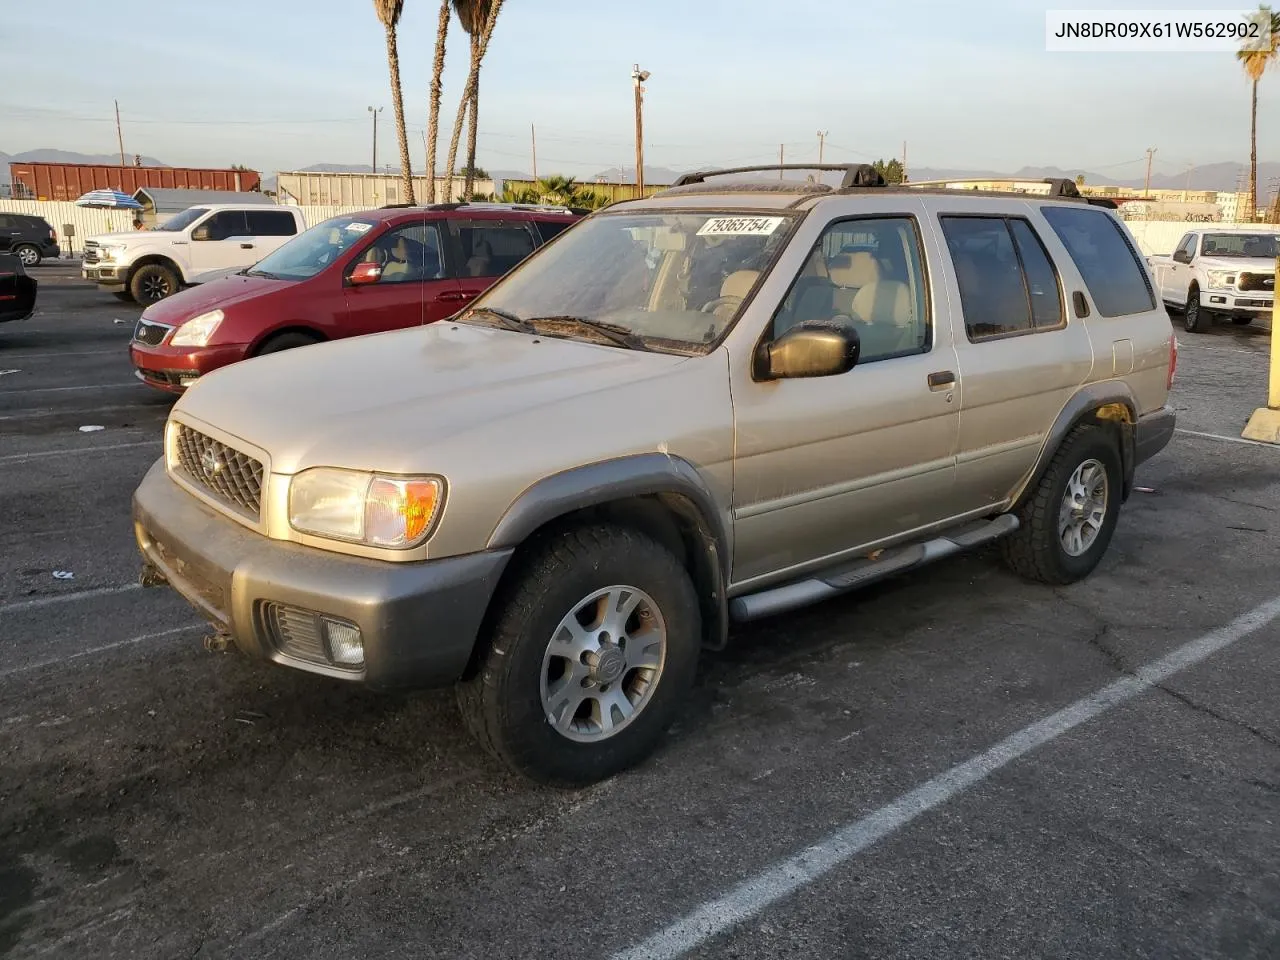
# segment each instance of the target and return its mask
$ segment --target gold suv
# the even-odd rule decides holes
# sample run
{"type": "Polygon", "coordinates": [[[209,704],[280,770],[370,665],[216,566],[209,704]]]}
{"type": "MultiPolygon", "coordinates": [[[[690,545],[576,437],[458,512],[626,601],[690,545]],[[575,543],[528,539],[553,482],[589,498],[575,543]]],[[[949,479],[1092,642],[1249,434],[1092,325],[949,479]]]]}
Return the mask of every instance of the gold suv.
{"type": "Polygon", "coordinates": [[[987,541],[999,540],[1007,563],[1020,575],[1059,585],[1089,575],[1106,550],[1138,465],[1169,443],[1175,419],[1167,404],[1177,345],[1144,261],[1121,220],[1056,180],[1040,196],[887,185],[869,167],[824,168],[811,180],[743,179],[752,169],[691,175],[648,200],[617,204],[570,227],[453,318],[420,328],[354,338],[250,360],[204,377],[177,402],[166,428],[164,453],[135,492],[134,515],[146,583],[168,583],[202,611],[240,651],[281,665],[380,687],[457,683],[463,715],[480,741],[514,769],[545,782],[576,785],[604,778],[646,757],[677,713],[693,681],[700,647],[722,648],[732,623],[790,611],[987,541]],[[834,169],[841,185],[819,182],[834,169]]]}

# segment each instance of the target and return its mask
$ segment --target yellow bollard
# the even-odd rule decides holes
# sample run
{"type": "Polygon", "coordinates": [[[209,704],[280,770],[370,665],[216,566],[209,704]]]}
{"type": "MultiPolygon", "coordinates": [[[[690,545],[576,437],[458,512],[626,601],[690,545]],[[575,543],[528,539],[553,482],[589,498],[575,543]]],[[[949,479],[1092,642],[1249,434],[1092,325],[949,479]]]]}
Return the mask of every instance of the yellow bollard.
{"type": "MultiPolygon", "coordinates": [[[[1256,408],[1242,434],[1245,439],[1280,444],[1280,296],[1275,296],[1273,283],[1273,306],[1270,341],[1269,381],[1267,407],[1256,408]]],[[[1276,276],[1280,279],[1280,255],[1276,261],[1276,276]]]]}

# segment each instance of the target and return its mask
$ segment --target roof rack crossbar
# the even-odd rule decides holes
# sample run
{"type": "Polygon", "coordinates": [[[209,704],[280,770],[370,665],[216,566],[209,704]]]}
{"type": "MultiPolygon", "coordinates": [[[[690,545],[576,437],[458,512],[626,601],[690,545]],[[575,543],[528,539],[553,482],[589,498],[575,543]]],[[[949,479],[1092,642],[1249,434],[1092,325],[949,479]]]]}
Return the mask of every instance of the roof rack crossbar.
{"type": "Polygon", "coordinates": [[[789,171],[787,170],[840,172],[844,174],[841,187],[861,186],[869,187],[886,185],[884,179],[872,165],[866,164],[793,164],[779,163],[697,171],[681,175],[671,186],[678,187],[702,183],[709,177],[714,177],[744,173],[789,171]]]}

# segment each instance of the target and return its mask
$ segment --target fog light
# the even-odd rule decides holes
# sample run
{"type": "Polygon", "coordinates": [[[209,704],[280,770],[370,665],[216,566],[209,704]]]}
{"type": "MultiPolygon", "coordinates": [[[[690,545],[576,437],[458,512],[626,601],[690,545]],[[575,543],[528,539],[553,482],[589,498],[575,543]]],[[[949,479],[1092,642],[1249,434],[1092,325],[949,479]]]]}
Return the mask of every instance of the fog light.
{"type": "Polygon", "coordinates": [[[1226,304],[1226,297],[1222,296],[1210,296],[1210,303],[1221,304],[1226,304]]]}
{"type": "Polygon", "coordinates": [[[321,618],[324,632],[327,655],[333,663],[345,665],[359,665],[364,663],[363,643],[360,629],[353,624],[323,616],[321,618]]]}

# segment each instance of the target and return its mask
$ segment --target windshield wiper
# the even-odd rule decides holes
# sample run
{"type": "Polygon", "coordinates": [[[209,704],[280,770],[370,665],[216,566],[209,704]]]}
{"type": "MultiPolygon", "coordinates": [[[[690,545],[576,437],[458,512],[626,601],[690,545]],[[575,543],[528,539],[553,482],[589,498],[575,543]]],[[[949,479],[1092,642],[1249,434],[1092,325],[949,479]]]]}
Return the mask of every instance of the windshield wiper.
{"type": "Polygon", "coordinates": [[[485,313],[496,317],[510,328],[528,334],[532,334],[537,332],[533,326],[513,313],[499,309],[488,307],[479,307],[472,310],[469,315],[485,313]]]}
{"type": "Polygon", "coordinates": [[[602,335],[617,344],[632,349],[646,351],[650,350],[642,338],[621,326],[574,315],[558,315],[529,318],[529,324],[545,323],[569,323],[584,327],[602,335]]]}
{"type": "Polygon", "coordinates": [[[258,270],[246,269],[239,272],[241,275],[259,277],[276,280],[281,279],[276,275],[269,272],[258,270]]]}

